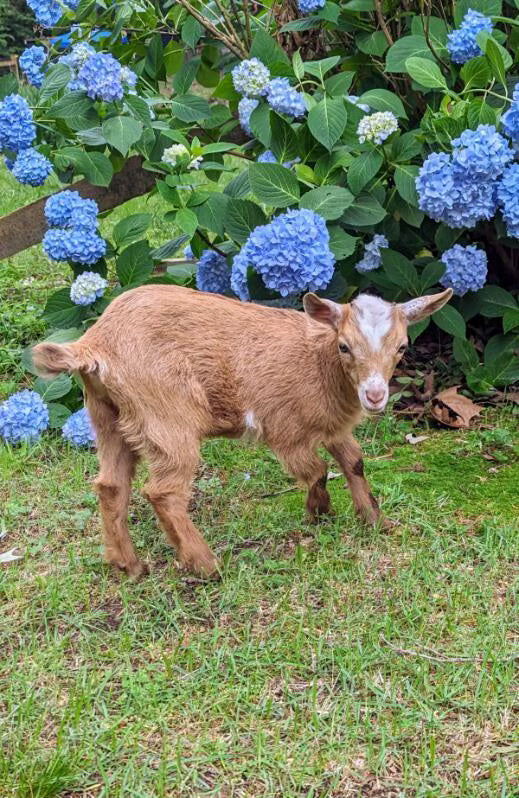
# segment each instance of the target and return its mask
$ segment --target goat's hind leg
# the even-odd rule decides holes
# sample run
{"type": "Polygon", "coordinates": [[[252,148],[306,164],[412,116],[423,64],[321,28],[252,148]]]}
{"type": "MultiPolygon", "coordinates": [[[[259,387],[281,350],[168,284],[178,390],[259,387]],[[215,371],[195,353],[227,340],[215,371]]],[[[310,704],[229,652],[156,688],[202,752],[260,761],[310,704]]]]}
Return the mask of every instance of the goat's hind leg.
{"type": "Polygon", "coordinates": [[[148,453],[150,464],[151,477],[144,489],[144,494],[152,504],[161,524],[177,554],[180,563],[191,571],[206,577],[214,575],[218,572],[218,561],[201,534],[188,516],[188,506],[193,478],[197,467],[199,454],[199,440],[189,440],[178,430],[172,430],[170,426],[162,438],[163,445],[170,441],[171,452],[153,445],[148,453]]]}
{"type": "Polygon", "coordinates": [[[149,572],[148,566],[138,558],[129,533],[127,520],[128,506],[137,457],[123,438],[117,426],[118,413],[115,407],[106,399],[98,397],[93,391],[88,391],[87,405],[96,433],[100,472],[95,484],[99,499],[104,531],[104,555],[107,562],[127,572],[132,578],[137,579],[149,572]]]}

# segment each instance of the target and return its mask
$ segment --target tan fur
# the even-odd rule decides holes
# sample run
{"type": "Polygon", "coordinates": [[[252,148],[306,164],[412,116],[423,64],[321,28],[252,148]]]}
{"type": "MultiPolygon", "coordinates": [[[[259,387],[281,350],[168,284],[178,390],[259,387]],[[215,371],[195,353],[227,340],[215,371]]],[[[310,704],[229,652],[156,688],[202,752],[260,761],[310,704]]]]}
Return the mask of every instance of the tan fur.
{"type": "Polygon", "coordinates": [[[151,285],[131,290],[113,301],[98,321],[77,342],[63,345],[43,343],[33,349],[33,362],[46,375],[65,370],[79,372],[86,386],[88,408],[96,430],[101,468],[97,482],[104,527],[106,560],[138,577],[146,570],[136,554],[128,532],[127,515],[131,483],[137,458],[142,455],[149,461],[150,475],[145,491],[182,563],[199,573],[210,574],[218,568],[216,559],[186,513],[192,480],[197,468],[201,440],[213,436],[260,438],[274,451],[288,471],[309,488],[307,508],[312,518],[329,511],[325,463],[316,452],[321,444],[328,448],[346,475],[357,511],[372,524],[379,520],[379,510],[363,474],[360,449],[352,437],[352,430],[363,416],[357,384],[376,359],[378,368],[389,378],[397,359],[395,351],[406,329],[406,317],[397,305],[393,308],[394,323],[381,352],[372,353],[357,328],[353,307],[330,304],[338,319],[318,318],[324,301],[310,295],[305,298],[306,313],[275,309],[178,287],[151,285]],[[346,337],[354,354],[343,358],[337,346],[346,337]]]}

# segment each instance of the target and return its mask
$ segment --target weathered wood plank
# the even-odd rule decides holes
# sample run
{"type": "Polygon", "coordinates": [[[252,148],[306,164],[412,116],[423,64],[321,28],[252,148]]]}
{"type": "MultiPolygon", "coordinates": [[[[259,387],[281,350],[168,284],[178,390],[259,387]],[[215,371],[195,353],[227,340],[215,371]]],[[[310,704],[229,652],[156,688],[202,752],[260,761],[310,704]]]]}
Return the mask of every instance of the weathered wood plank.
{"type": "MultiPolygon", "coordinates": [[[[84,179],[70,186],[70,188],[79,192],[82,197],[95,199],[101,210],[107,210],[115,207],[134,197],[145,194],[154,187],[156,174],[142,169],[142,158],[134,155],[126,162],[121,171],[115,174],[108,188],[93,186],[84,179]]],[[[47,228],[44,217],[44,205],[47,198],[42,198],[5,216],[0,218],[0,260],[16,254],[41,241],[47,228]]]]}

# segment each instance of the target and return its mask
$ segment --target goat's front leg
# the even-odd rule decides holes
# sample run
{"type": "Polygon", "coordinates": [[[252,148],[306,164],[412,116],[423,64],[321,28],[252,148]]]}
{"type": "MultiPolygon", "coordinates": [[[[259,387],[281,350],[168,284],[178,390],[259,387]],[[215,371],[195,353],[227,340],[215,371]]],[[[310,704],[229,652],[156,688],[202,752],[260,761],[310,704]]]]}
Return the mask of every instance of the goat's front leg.
{"type": "Polygon", "coordinates": [[[364,467],[361,447],[352,436],[348,435],[342,441],[327,445],[327,449],[337,462],[346,477],[352,496],[355,512],[366,522],[374,526],[379,526],[384,529],[391,529],[395,524],[388,519],[383,518],[377,501],[372,492],[364,474],[364,467]]]}
{"type": "Polygon", "coordinates": [[[327,478],[327,465],[309,446],[276,452],[286,469],[301,482],[307,486],[308,492],[306,504],[307,512],[310,521],[314,523],[318,522],[319,518],[324,515],[332,515],[333,511],[330,504],[330,498],[326,488],[327,478]]]}

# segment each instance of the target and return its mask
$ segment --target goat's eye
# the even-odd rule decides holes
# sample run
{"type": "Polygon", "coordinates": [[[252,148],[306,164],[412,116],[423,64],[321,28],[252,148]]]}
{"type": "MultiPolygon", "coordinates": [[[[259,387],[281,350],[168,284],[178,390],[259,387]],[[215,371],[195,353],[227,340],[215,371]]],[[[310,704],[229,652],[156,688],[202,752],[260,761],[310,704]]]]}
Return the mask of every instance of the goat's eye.
{"type": "Polygon", "coordinates": [[[340,343],[339,345],[339,349],[342,354],[348,354],[350,353],[350,349],[347,344],[343,343],[340,343]]]}
{"type": "Polygon", "coordinates": [[[404,344],[400,346],[398,350],[398,354],[399,356],[403,356],[406,351],[408,345],[404,344]]]}

